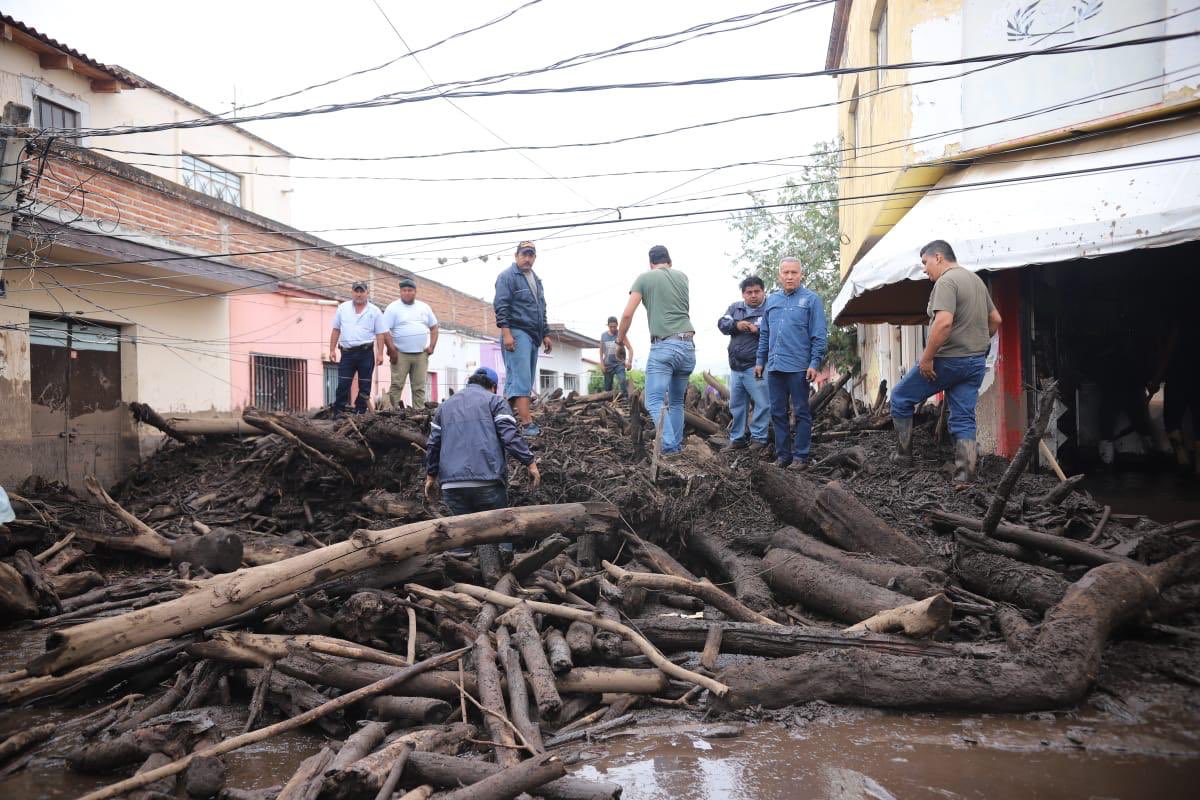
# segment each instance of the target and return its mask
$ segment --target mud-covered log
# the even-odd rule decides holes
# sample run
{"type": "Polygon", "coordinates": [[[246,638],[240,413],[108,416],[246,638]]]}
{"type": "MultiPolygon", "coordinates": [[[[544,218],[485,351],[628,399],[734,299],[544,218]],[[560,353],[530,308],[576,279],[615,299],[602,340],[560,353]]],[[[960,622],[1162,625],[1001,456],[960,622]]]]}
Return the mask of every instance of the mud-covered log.
{"type": "Polygon", "coordinates": [[[1019,712],[1064,707],[1077,703],[1086,693],[1098,673],[1102,651],[1113,629],[1144,614],[1161,592],[1200,558],[1200,549],[1192,549],[1147,569],[1125,564],[1108,564],[1093,568],[1070,588],[1062,601],[1048,612],[1029,647],[1005,659],[985,661],[916,658],[865,651],[833,650],[758,663],[732,666],[718,674],[731,687],[725,703],[735,708],[756,705],[778,707],[815,700],[894,708],[1019,712]]]}
{"type": "Polygon", "coordinates": [[[410,423],[401,417],[385,414],[376,414],[368,417],[359,424],[363,435],[376,451],[406,449],[417,455],[421,452],[417,449],[426,447],[427,440],[424,434],[412,427],[410,423]]]}
{"type": "Polygon", "coordinates": [[[551,668],[556,674],[565,672],[571,669],[573,665],[573,660],[571,650],[562,633],[557,628],[549,627],[546,632],[544,640],[548,658],[551,668]]]}
{"type": "Polygon", "coordinates": [[[594,628],[586,622],[576,620],[571,622],[564,637],[573,657],[580,659],[586,659],[591,655],[593,648],[594,628]]]}
{"type": "MultiPolygon", "coordinates": [[[[712,605],[732,619],[763,624],[776,624],[773,620],[752,610],[730,595],[723,591],[706,579],[701,581],[690,581],[672,576],[630,572],[604,560],[601,565],[619,582],[619,588],[624,592],[637,587],[659,591],[670,591],[693,595],[712,605]]],[[[631,614],[636,612],[626,611],[631,614]]]]}
{"type": "MultiPolygon", "coordinates": [[[[500,771],[497,765],[482,761],[459,758],[432,753],[415,752],[410,756],[406,771],[406,781],[431,784],[438,787],[449,787],[470,786],[500,771]]],[[[622,792],[622,787],[614,782],[593,781],[567,776],[545,784],[537,790],[537,795],[548,800],[618,800],[622,792]]]]}
{"type": "Polygon", "coordinates": [[[250,406],[243,411],[242,418],[249,424],[269,431],[275,425],[293,435],[303,443],[346,464],[366,464],[372,461],[372,452],[356,437],[344,436],[338,433],[334,424],[293,415],[263,411],[250,406]]]}
{"type": "Polygon", "coordinates": [[[522,603],[505,613],[499,621],[515,625],[513,641],[519,650],[527,672],[530,686],[540,714],[544,717],[552,716],[561,708],[562,702],[555,686],[555,675],[551,668],[531,612],[527,604],[522,603]]]}
{"type": "Polygon", "coordinates": [[[502,766],[513,766],[521,760],[516,748],[516,738],[509,725],[510,719],[507,712],[500,678],[496,663],[496,655],[488,632],[483,632],[475,639],[475,654],[480,706],[483,710],[484,724],[492,744],[496,762],[502,766]]]}
{"type": "Polygon", "coordinates": [[[837,567],[808,558],[796,552],[771,548],[763,558],[766,580],[773,589],[800,602],[803,606],[840,621],[851,623],[857,623],[881,611],[909,604],[915,599],[872,584],[837,567]]]}
{"type": "Polygon", "coordinates": [[[544,752],[540,730],[537,722],[529,716],[529,700],[519,658],[511,643],[510,635],[506,626],[500,624],[496,633],[496,641],[497,655],[507,678],[508,695],[512,721],[526,742],[536,751],[544,752]]]}
{"type": "Polygon", "coordinates": [[[417,752],[453,754],[467,739],[474,738],[476,733],[475,727],[461,722],[450,725],[415,731],[398,737],[376,751],[335,771],[327,771],[321,796],[333,800],[369,800],[374,797],[386,780],[394,762],[401,757],[411,760],[417,752]]]}
{"type": "Polygon", "coordinates": [[[356,732],[347,738],[327,766],[326,771],[335,771],[348,767],[355,762],[371,753],[384,739],[392,727],[386,722],[371,722],[364,725],[356,732]]]}
{"type": "Polygon", "coordinates": [[[47,580],[56,592],[57,596],[64,599],[76,596],[98,586],[104,585],[105,579],[100,573],[93,570],[58,575],[48,575],[47,580]]]}
{"type": "MultiPolygon", "coordinates": [[[[1139,566],[1138,562],[1121,555],[1113,553],[1083,542],[1033,530],[1025,526],[1000,521],[992,535],[995,539],[1020,545],[1058,556],[1069,562],[1095,566],[1111,563],[1122,563],[1132,566],[1139,566]]],[[[935,525],[951,528],[963,527],[973,531],[983,531],[983,520],[938,510],[929,515],[935,525]]]]}
{"type": "Polygon", "coordinates": [[[373,698],[363,703],[361,707],[377,719],[403,723],[430,724],[443,723],[453,711],[452,706],[445,700],[429,697],[404,697],[388,695],[373,698]]]}
{"type": "Polygon", "coordinates": [[[26,728],[0,741],[0,765],[27,749],[49,738],[56,731],[58,726],[52,723],[48,723],[26,728]]]}
{"type": "Polygon", "coordinates": [[[980,656],[968,648],[881,634],[846,634],[821,628],[774,625],[770,626],[728,621],[719,622],[681,617],[652,617],[635,619],[631,623],[664,652],[699,652],[705,644],[707,630],[719,626],[722,630],[721,652],[776,658],[833,649],[867,649],[879,652],[905,655],[959,658],[980,656]]]}
{"type": "Polygon", "coordinates": [[[565,773],[565,767],[560,759],[551,754],[540,754],[528,760],[491,775],[469,786],[441,795],[441,800],[510,800],[524,793],[532,791],[552,780],[563,777],[565,773]]]}
{"type": "Polygon", "coordinates": [[[0,562],[0,615],[8,619],[26,619],[38,616],[38,605],[33,595],[26,585],[23,577],[18,571],[5,562],[0,562]]]}
{"type": "Polygon", "coordinates": [[[380,531],[358,530],[349,540],[268,565],[242,570],[195,583],[193,589],[181,598],[115,617],[98,620],[51,634],[47,641],[48,652],[30,662],[29,673],[40,675],[57,672],[145,643],[207,627],[244,612],[261,603],[387,561],[395,561],[459,547],[523,537],[539,538],[557,532],[590,530],[616,513],[609,504],[569,504],[502,509],[422,522],[380,531]]]}
{"type": "Polygon", "coordinates": [[[375,513],[386,517],[413,520],[420,519],[428,514],[420,501],[411,500],[394,493],[378,489],[370,492],[363,496],[362,504],[375,513]]]}
{"type": "Polygon", "coordinates": [[[660,670],[605,667],[576,667],[569,672],[559,675],[555,683],[561,693],[586,694],[622,693],[631,694],[657,694],[666,690],[669,684],[666,676],[660,670]]]}
{"type": "Polygon", "coordinates": [[[132,415],[137,422],[149,425],[159,430],[171,438],[183,444],[188,444],[192,442],[193,438],[181,431],[174,425],[163,417],[149,405],[134,401],[129,403],[129,409],[132,415]]]}
{"type": "Polygon", "coordinates": [[[881,611],[862,621],[845,629],[847,633],[862,631],[881,633],[902,632],[906,635],[915,638],[933,637],[948,628],[953,610],[953,605],[944,594],[938,594],[928,598],[894,608],[881,611]]]}
{"type": "Polygon", "coordinates": [[[755,465],[754,486],[769,504],[778,517],[804,531],[814,534],[847,551],[894,559],[905,564],[919,566],[929,563],[931,557],[923,548],[887,524],[836,481],[822,487],[805,477],[768,465],[755,465]]]}
{"type": "Polygon", "coordinates": [[[948,579],[944,573],[931,567],[921,567],[905,565],[859,553],[849,553],[810,536],[795,528],[788,526],[778,530],[771,537],[770,546],[795,551],[815,560],[835,566],[872,583],[914,597],[927,597],[942,591],[948,579]]]}
{"type": "Polygon", "coordinates": [[[1020,562],[1002,555],[985,551],[964,542],[957,547],[954,562],[955,573],[966,588],[987,598],[1043,613],[1060,602],[1071,584],[1058,573],[1046,568],[1020,562]]]}
{"type": "Polygon", "coordinates": [[[732,585],[734,596],[744,605],[755,611],[770,609],[774,605],[770,590],[762,576],[763,566],[757,558],[736,553],[715,534],[696,528],[686,538],[687,549],[713,567],[718,574],[732,585]]]}

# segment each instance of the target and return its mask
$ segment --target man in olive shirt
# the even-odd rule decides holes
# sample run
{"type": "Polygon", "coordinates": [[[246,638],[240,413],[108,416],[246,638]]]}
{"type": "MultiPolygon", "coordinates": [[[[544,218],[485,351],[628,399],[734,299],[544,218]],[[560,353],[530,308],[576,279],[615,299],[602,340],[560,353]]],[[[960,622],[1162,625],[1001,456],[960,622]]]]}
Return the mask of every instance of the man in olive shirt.
{"type": "Polygon", "coordinates": [[[945,400],[949,405],[948,428],[955,439],[955,482],[966,482],[973,479],[977,460],[975,412],[979,389],[986,371],[985,361],[991,337],[998,329],[1002,320],[982,280],[974,273],[959,266],[952,247],[944,240],[934,240],[921,249],[920,256],[925,273],[935,283],[927,310],[930,320],[927,344],[917,367],[913,369],[896,385],[891,397],[891,413],[898,437],[897,453],[892,459],[898,463],[911,463],[914,407],[938,392],[945,392],[945,400]]]}
{"type": "Polygon", "coordinates": [[[639,275],[631,288],[628,302],[621,319],[617,337],[622,346],[629,348],[627,335],[639,302],[646,307],[651,343],[645,371],[645,404],[653,424],[658,425],[660,412],[665,403],[667,409],[662,438],[662,454],[680,453],[684,427],[684,401],[691,373],[695,367],[694,328],[689,316],[690,295],[687,275],[673,269],[667,248],[658,244],[649,250],[650,270],[639,275]]]}

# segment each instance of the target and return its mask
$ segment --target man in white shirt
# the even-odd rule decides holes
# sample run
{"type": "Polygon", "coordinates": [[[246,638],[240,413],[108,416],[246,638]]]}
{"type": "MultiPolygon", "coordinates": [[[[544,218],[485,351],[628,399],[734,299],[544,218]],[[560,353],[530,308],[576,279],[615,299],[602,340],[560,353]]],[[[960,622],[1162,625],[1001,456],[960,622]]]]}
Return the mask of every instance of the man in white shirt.
{"type": "Polygon", "coordinates": [[[360,281],[352,285],[353,300],[341,303],[334,316],[328,357],[329,361],[339,363],[338,378],[334,407],[335,416],[346,411],[349,406],[351,387],[356,375],[358,379],[358,389],[355,405],[356,414],[366,414],[374,367],[383,363],[384,333],[382,314],[378,307],[368,301],[368,286],[360,281]]]}
{"type": "Polygon", "coordinates": [[[429,356],[434,352],[438,338],[438,321],[429,305],[416,299],[416,284],[410,277],[399,280],[400,299],[389,304],[383,313],[384,343],[392,366],[390,387],[388,395],[394,407],[400,407],[402,393],[406,379],[410,380],[412,407],[419,409],[424,406],[429,356]]]}

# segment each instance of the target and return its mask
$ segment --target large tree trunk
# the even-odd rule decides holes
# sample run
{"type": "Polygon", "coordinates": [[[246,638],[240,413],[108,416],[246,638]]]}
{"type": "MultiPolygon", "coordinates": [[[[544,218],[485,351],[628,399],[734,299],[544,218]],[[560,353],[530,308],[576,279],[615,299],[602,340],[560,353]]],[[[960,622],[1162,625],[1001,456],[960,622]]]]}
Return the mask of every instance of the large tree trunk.
{"type": "Polygon", "coordinates": [[[800,602],[803,606],[842,622],[857,623],[882,611],[913,603],[913,598],[872,584],[837,567],[808,558],[796,552],[780,549],[770,549],[762,561],[767,570],[765,577],[772,588],[800,602]]]}
{"type": "Polygon", "coordinates": [[[922,547],[888,525],[836,481],[821,487],[806,478],[772,466],[756,465],[754,473],[754,486],[781,519],[806,531],[820,536],[843,550],[894,559],[902,563],[917,566],[931,562],[930,555],[922,547]]]}
{"type": "Polygon", "coordinates": [[[347,437],[338,433],[334,424],[292,415],[269,412],[250,407],[244,410],[242,417],[249,424],[266,429],[271,429],[271,422],[292,434],[305,444],[323,453],[330,455],[347,464],[367,464],[373,460],[371,452],[358,437],[347,437]]]}
{"type": "Polygon", "coordinates": [[[769,589],[762,577],[763,567],[759,559],[736,553],[716,535],[696,528],[686,538],[686,548],[712,566],[719,575],[732,583],[734,594],[741,603],[755,611],[774,608],[774,603],[769,589]]]}
{"type": "Polygon", "coordinates": [[[879,586],[883,586],[913,597],[924,598],[943,591],[948,579],[944,572],[928,567],[919,567],[904,565],[862,554],[852,554],[823,542],[792,527],[784,527],[774,533],[770,543],[772,548],[782,548],[800,553],[812,559],[834,566],[879,586]]]}
{"type": "MultiPolygon", "coordinates": [[[[474,784],[500,771],[501,767],[486,762],[436,754],[413,752],[410,757],[404,775],[406,783],[427,783],[441,787],[455,787],[474,784]]],[[[552,800],[618,800],[623,788],[615,783],[579,779],[568,775],[546,784],[537,789],[537,795],[552,800]]]]}
{"type": "Polygon", "coordinates": [[[990,599],[1043,613],[1060,602],[1071,584],[1059,574],[1046,568],[1024,563],[999,554],[988,552],[968,544],[960,544],[955,555],[955,571],[965,587],[990,599]]]}
{"type": "Polygon", "coordinates": [[[1144,613],[1164,589],[1200,557],[1200,549],[1195,548],[1149,569],[1125,564],[1110,564],[1094,568],[1069,589],[1064,599],[1047,614],[1031,646],[1008,659],[985,661],[930,659],[888,655],[870,651],[833,650],[765,662],[741,664],[723,670],[718,677],[732,688],[724,701],[733,708],[760,704],[773,708],[816,700],[893,708],[945,709],[1012,712],[1059,708],[1079,702],[1095,679],[1105,643],[1114,629],[1144,613]]]}
{"type": "Polygon", "coordinates": [[[604,527],[616,512],[609,504],[569,504],[503,509],[422,522],[380,531],[357,530],[349,540],[279,562],[196,582],[192,590],[175,600],[53,633],[47,639],[48,652],[32,660],[28,668],[32,675],[56,673],[142,644],[207,627],[246,611],[259,604],[387,561],[399,561],[428,553],[522,537],[539,538],[558,532],[580,533],[604,527]]]}

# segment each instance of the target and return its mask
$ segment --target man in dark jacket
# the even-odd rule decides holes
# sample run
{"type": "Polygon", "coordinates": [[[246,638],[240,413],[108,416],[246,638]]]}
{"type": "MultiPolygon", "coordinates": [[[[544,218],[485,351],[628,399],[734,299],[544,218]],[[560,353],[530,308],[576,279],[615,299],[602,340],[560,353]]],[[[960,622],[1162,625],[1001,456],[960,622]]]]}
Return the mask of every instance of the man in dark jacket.
{"type": "Polygon", "coordinates": [[[540,473],[534,456],[520,434],[508,403],[494,393],[499,379],[494,370],[482,366],[469,377],[465,388],[442,403],[435,414],[427,444],[425,494],[432,503],[439,485],[446,504],[455,515],[464,514],[507,507],[506,478],[506,452],[526,466],[535,489],[540,483],[540,473]]]}
{"type": "Polygon", "coordinates": [[[523,241],[518,244],[513,265],[498,276],[495,287],[494,306],[497,327],[501,330],[506,378],[504,395],[515,410],[520,423],[521,433],[527,436],[536,436],[541,432],[533,422],[530,410],[530,399],[537,371],[538,351],[540,345],[548,354],[552,347],[547,319],[546,303],[541,280],[532,271],[537,249],[532,241],[523,241]]]}
{"type": "Polygon", "coordinates": [[[749,448],[756,453],[767,447],[770,416],[767,381],[753,374],[759,337],[759,324],[764,310],[765,288],[763,280],[756,276],[748,276],[740,284],[743,300],[733,303],[718,321],[718,327],[722,333],[730,337],[728,357],[731,372],[729,405],[733,418],[729,445],[724,449],[733,450],[749,448]],[[752,403],[753,407],[750,428],[752,443],[747,441],[746,432],[747,407],[752,403]]]}

